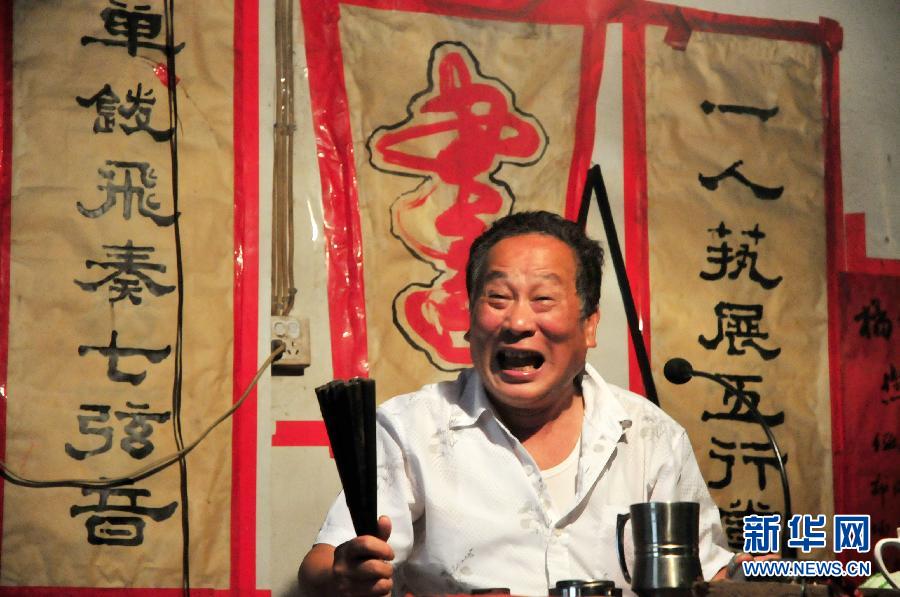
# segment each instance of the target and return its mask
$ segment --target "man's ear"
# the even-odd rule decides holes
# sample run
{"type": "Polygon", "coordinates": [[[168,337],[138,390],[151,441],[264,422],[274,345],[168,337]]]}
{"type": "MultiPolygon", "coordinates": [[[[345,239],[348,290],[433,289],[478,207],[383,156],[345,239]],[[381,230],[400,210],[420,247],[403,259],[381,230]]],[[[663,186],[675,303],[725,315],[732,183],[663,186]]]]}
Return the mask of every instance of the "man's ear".
{"type": "Polygon", "coordinates": [[[583,331],[587,348],[593,348],[597,346],[596,334],[600,318],[600,311],[599,306],[595,311],[585,318],[583,322],[583,331]]]}

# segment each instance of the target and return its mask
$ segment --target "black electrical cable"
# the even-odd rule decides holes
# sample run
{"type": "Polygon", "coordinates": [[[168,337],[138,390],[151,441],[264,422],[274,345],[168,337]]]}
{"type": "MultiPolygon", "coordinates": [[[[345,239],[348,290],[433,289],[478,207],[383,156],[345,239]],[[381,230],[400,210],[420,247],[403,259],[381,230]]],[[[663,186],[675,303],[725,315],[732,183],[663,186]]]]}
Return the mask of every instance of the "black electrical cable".
{"type": "Polygon", "coordinates": [[[283,342],[273,351],[259,369],[238,400],[212,423],[195,439],[180,450],[126,475],[112,478],[35,480],[27,478],[9,469],[5,462],[0,461],[0,477],[18,486],[30,488],[55,488],[62,487],[104,489],[132,484],[149,477],[165,469],[184,458],[192,451],[208,436],[211,431],[228,418],[242,405],[265,371],[271,364],[285,349],[283,342]]]}

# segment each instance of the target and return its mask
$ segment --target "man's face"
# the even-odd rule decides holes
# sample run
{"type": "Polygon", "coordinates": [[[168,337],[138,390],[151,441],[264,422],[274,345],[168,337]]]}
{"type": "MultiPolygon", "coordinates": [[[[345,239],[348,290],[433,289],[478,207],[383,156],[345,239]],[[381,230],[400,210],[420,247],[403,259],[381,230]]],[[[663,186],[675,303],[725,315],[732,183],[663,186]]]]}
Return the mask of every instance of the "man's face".
{"type": "Polygon", "coordinates": [[[576,258],[570,246],[553,237],[540,234],[528,234],[504,239],[492,247],[486,259],[483,276],[483,287],[471,306],[470,344],[473,363],[493,399],[503,405],[519,409],[541,409],[573,395],[575,377],[583,370],[587,349],[596,345],[595,334],[599,316],[596,311],[585,319],[581,318],[581,303],[576,290],[576,258]]]}

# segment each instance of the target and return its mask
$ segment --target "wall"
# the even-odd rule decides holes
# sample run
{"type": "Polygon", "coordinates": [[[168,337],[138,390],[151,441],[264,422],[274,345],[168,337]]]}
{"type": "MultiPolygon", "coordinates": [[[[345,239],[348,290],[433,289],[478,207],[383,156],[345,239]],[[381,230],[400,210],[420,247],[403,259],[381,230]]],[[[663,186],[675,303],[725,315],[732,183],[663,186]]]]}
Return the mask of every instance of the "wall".
{"type": "MultiPolygon", "coordinates": [[[[259,406],[258,587],[272,589],[273,595],[291,595],[295,589],[297,564],[310,546],[327,507],[340,488],[333,462],[324,447],[272,447],[268,440],[275,431],[275,421],[319,419],[313,388],[331,379],[327,297],[325,293],[324,247],[321,232],[321,193],[313,139],[301,24],[295,23],[296,122],[294,179],[296,244],[295,275],[298,292],[293,314],[310,320],[312,363],[303,376],[266,378],[259,384],[259,406]]],[[[867,216],[866,243],[869,256],[900,259],[900,203],[894,194],[899,175],[892,168],[892,158],[897,154],[900,117],[896,93],[900,60],[900,15],[895,0],[842,1],[780,0],[682,0],[671,3],[724,13],[815,22],[821,16],[839,21],[844,31],[840,83],[844,213],[864,212],[867,216]]],[[[261,43],[260,120],[261,274],[260,361],[270,351],[267,314],[269,299],[266,239],[270,238],[266,200],[271,196],[271,170],[274,82],[266,73],[273,72],[273,8],[270,2],[260,2],[261,43]]],[[[618,230],[622,231],[621,212],[621,28],[613,25],[608,34],[605,65],[599,100],[594,160],[602,165],[614,210],[618,199],[618,230]]],[[[589,357],[610,382],[627,385],[625,361],[626,329],[612,274],[604,280],[600,347],[589,357]]],[[[589,231],[600,237],[598,218],[591,216],[589,231]]]]}

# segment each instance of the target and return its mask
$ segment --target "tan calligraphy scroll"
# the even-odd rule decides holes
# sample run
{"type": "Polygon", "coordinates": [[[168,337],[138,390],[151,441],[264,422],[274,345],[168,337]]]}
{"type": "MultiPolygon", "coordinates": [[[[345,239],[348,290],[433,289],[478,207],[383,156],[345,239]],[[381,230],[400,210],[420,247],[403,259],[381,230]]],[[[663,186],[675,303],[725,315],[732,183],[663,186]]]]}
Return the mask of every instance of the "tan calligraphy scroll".
{"type": "MultiPolygon", "coordinates": [[[[14,7],[13,141],[6,461],[18,473],[33,479],[118,477],[171,453],[192,440],[231,404],[233,292],[232,9],[229,2],[210,11],[195,3],[179,4],[174,27],[178,144],[173,157],[164,47],[167,28],[163,1],[129,7],[115,3],[19,3],[14,7]]],[[[221,588],[229,583],[230,431],[224,425],[184,461],[149,478],[113,489],[27,489],[9,484],[4,485],[0,582],[3,586],[172,588],[180,592],[182,586],[221,588]]]]}
{"type": "Polygon", "coordinates": [[[369,374],[377,380],[382,399],[449,376],[470,363],[465,335],[468,319],[464,269],[471,241],[493,220],[512,211],[541,208],[565,214],[567,197],[571,200],[570,171],[576,146],[576,122],[581,98],[597,92],[583,89],[592,79],[582,74],[582,54],[585,28],[577,25],[478,19],[341,5],[339,29],[358,190],[364,268],[369,374]]]}
{"type": "Polygon", "coordinates": [[[684,51],[664,42],[665,28],[646,28],[646,121],[652,353],[663,407],[687,427],[704,475],[721,510],[732,546],[741,548],[741,514],[782,512],[782,490],[773,454],[762,430],[722,387],[700,378],[678,388],[662,380],[662,365],[673,356],[687,357],[697,369],[723,374],[747,392],[770,424],[786,458],[795,513],[831,515],[833,511],[829,397],[826,244],[821,55],[817,44],[693,31],[684,51]]]}

